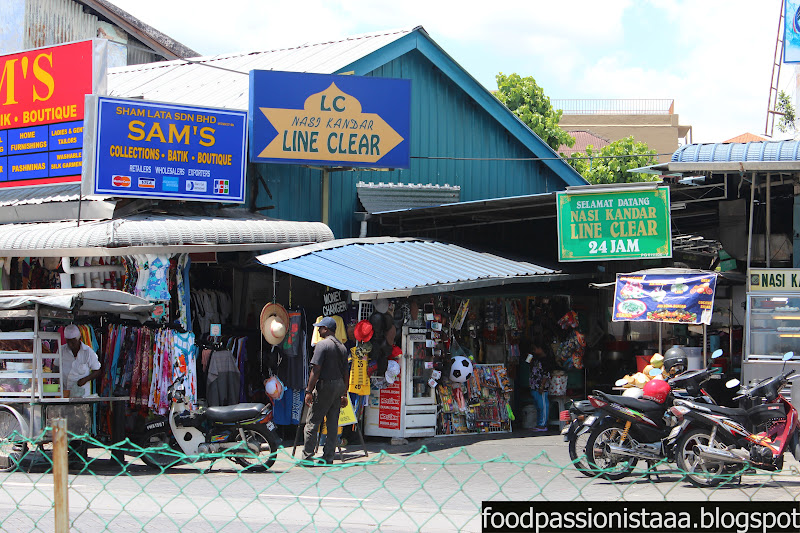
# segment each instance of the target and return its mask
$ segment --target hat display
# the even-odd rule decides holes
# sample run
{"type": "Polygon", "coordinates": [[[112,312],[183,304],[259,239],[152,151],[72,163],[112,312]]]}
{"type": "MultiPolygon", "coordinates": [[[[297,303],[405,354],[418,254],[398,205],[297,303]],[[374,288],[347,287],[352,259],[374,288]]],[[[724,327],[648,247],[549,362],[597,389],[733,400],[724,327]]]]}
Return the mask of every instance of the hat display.
{"type": "Polygon", "coordinates": [[[400,373],[400,364],[393,360],[390,360],[388,363],[387,369],[385,373],[385,379],[387,383],[392,384],[394,383],[400,373]]]}
{"type": "Polygon", "coordinates": [[[371,323],[367,320],[362,320],[358,323],[357,323],[354,331],[354,335],[357,341],[363,342],[364,341],[368,341],[372,338],[373,334],[373,328],[371,323]]]}
{"type": "Polygon", "coordinates": [[[264,337],[267,342],[272,345],[277,345],[283,342],[287,332],[286,324],[282,322],[281,318],[277,315],[272,315],[267,317],[261,326],[261,330],[264,337]]]}
{"type": "Polygon", "coordinates": [[[277,401],[282,399],[285,391],[285,387],[281,380],[276,376],[271,376],[265,383],[265,391],[268,396],[272,399],[277,401]]]}
{"type": "Polygon", "coordinates": [[[259,324],[262,326],[267,318],[274,315],[279,317],[284,325],[288,327],[290,320],[288,312],[281,304],[275,303],[267,303],[262,309],[260,315],[259,324]]]}
{"type": "Polygon", "coordinates": [[[313,324],[312,323],[313,327],[324,327],[331,331],[335,331],[337,326],[335,319],[331,317],[323,317],[317,322],[313,324]]]}
{"type": "Polygon", "coordinates": [[[387,313],[389,306],[389,301],[384,298],[380,298],[382,299],[377,299],[373,301],[373,305],[375,310],[380,313],[387,313]]]}

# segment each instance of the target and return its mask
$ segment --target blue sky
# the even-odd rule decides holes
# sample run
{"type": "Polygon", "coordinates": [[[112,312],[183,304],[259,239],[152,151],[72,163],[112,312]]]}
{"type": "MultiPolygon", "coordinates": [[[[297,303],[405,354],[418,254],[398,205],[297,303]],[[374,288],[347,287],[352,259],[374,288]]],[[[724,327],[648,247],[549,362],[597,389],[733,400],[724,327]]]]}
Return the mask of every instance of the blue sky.
{"type": "MultiPolygon", "coordinates": [[[[694,142],[719,142],[746,132],[764,134],[771,74],[781,0],[521,0],[487,1],[377,0],[229,0],[223,4],[216,0],[109,0],[164,33],[206,56],[226,52],[264,50],[335,39],[356,34],[421,25],[447,53],[490,90],[496,89],[495,75],[499,72],[533,76],[551,99],[570,98],[639,99],[674,99],[681,125],[692,125],[694,142]]],[[[794,97],[796,92],[794,65],[783,65],[779,87],[794,97]]],[[[775,138],[785,137],[775,129],[775,138]]]]}

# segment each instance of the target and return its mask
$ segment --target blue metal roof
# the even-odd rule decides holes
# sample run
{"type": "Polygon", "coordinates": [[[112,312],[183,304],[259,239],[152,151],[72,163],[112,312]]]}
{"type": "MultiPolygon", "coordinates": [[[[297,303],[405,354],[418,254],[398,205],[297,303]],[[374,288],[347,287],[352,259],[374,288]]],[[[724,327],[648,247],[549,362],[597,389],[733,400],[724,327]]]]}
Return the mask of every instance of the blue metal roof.
{"type": "Polygon", "coordinates": [[[800,151],[800,141],[785,140],[783,141],[773,141],[738,143],[689,144],[682,147],[675,151],[671,158],[671,162],[690,163],[741,162],[775,162],[800,161],[798,155],[800,151]]]}
{"type": "Polygon", "coordinates": [[[557,271],[528,263],[511,260],[491,254],[478,252],[447,243],[409,238],[377,237],[379,238],[343,239],[293,248],[258,256],[257,260],[262,264],[283,272],[338,289],[350,291],[354,300],[368,300],[380,297],[398,297],[517,283],[547,281],[568,276],[557,271]]]}

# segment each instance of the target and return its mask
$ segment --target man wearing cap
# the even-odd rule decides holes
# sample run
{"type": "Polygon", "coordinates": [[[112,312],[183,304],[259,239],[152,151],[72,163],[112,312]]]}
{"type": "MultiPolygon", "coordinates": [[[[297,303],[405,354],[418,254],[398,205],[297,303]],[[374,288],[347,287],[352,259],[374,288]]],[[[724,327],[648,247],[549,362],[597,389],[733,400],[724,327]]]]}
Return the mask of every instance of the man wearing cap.
{"type": "Polygon", "coordinates": [[[84,397],[90,394],[90,382],[101,375],[99,358],[93,349],[82,342],[80,330],[76,325],[72,324],[64,328],[64,336],[67,344],[61,347],[60,355],[61,359],[62,378],[66,378],[66,386],[65,391],[69,391],[71,397],[84,397]]]}
{"type": "Polygon", "coordinates": [[[305,403],[309,408],[305,425],[303,459],[307,461],[314,461],[313,455],[315,450],[320,423],[326,418],[327,437],[323,450],[323,454],[316,464],[332,464],[335,452],[340,408],[347,405],[345,378],[347,374],[347,351],[343,344],[335,337],[336,323],[332,317],[324,317],[312,326],[317,327],[321,340],[315,346],[311,362],[312,366],[305,394],[305,403]]]}

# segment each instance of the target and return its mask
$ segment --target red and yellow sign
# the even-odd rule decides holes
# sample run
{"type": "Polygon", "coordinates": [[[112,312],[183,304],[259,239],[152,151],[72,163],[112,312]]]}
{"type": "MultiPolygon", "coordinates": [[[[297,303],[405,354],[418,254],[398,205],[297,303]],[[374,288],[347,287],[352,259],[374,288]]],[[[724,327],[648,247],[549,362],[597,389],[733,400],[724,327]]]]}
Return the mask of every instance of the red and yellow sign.
{"type": "Polygon", "coordinates": [[[85,41],[22,52],[0,57],[0,129],[6,129],[78,120],[83,120],[85,95],[93,93],[93,41],[85,41]]]}

